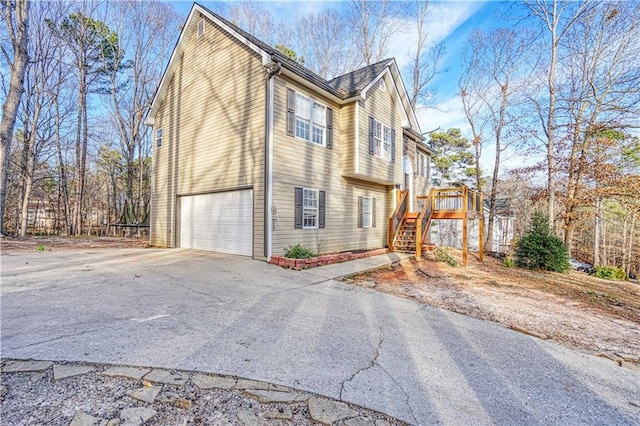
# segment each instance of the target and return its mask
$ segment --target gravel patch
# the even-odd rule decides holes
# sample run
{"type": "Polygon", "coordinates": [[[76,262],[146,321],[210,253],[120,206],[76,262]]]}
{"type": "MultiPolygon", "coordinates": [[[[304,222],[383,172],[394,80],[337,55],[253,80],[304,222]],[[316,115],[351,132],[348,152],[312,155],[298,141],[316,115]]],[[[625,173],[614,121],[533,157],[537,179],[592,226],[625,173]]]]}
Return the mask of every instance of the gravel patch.
{"type": "MultiPolygon", "coordinates": [[[[298,390],[285,389],[273,384],[194,372],[183,372],[155,369],[154,377],[164,377],[161,373],[185,377],[184,383],[180,386],[150,382],[144,379],[105,375],[104,371],[113,371],[113,366],[79,363],[57,363],[47,369],[36,371],[5,371],[1,372],[0,417],[5,425],[82,425],[86,424],[203,425],[218,424],[241,425],[321,425],[327,419],[337,419],[332,424],[404,425],[405,423],[374,411],[336,401],[298,390]],[[83,373],[63,378],[54,379],[54,368],[58,371],[63,370],[83,371],[83,373]],[[222,384],[225,388],[196,386],[191,377],[199,384],[222,384]],[[322,416],[311,412],[318,411],[317,401],[325,401],[322,406],[322,416]],[[245,390],[250,382],[262,390],[245,390]],[[229,388],[229,384],[235,382],[241,385],[229,388]],[[310,411],[309,400],[315,404],[310,411]]],[[[16,361],[5,360],[1,364],[15,370],[16,361]]]]}

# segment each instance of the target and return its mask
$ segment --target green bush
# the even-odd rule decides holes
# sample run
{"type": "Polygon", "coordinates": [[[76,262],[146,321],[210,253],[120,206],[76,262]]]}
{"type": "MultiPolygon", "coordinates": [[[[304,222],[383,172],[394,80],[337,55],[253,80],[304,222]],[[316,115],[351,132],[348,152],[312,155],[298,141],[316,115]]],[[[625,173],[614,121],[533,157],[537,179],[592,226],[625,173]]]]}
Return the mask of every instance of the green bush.
{"type": "Polygon", "coordinates": [[[537,270],[542,270],[562,272],[570,268],[568,251],[559,238],[554,235],[549,225],[548,217],[539,212],[535,212],[528,228],[523,237],[519,240],[516,252],[516,265],[522,267],[537,270]]]}
{"type": "Polygon", "coordinates": [[[314,257],[314,253],[309,249],[305,248],[299,244],[294,244],[285,249],[285,258],[302,259],[306,259],[314,257]]]}
{"type": "Polygon", "coordinates": [[[624,270],[620,268],[611,266],[596,266],[593,273],[596,277],[605,279],[610,280],[626,280],[626,274],[624,270]]]}
{"type": "Polygon", "coordinates": [[[504,266],[508,268],[512,268],[515,266],[515,262],[514,262],[513,258],[509,257],[506,257],[504,260],[504,266]]]}

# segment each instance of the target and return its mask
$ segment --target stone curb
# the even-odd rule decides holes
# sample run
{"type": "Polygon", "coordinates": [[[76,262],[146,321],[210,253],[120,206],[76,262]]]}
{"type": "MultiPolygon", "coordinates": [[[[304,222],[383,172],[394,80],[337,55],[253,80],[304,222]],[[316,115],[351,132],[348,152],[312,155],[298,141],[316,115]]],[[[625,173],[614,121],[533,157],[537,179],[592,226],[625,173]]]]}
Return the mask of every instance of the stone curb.
{"type": "MultiPolygon", "coordinates": [[[[271,407],[267,407],[261,416],[251,411],[242,410],[236,413],[238,420],[244,425],[262,425],[266,420],[291,422],[295,413],[300,413],[300,405],[304,406],[310,421],[330,425],[336,422],[352,426],[365,425],[377,426],[390,425],[386,420],[369,418],[368,413],[372,413],[376,417],[392,418],[385,414],[366,408],[333,399],[271,383],[243,378],[198,372],[189,372],[158,368],[149,368],[83,363],[64,363],[48,361],[2,359],[0,362],[2,366],[2,374],[42,372],[51,369],[55,381],[63,381],[87,374],[95,374],[103,376],[132,380],[132,388],[126,391],[128,398],[145,404],[162,403],[171,404],[182,409],[191,409],[193,402],[181,393],[181,389],[189,382],[201,390],[219,389],[230,391],[241,391],[244,396],[271,407]]],[[[89,412],[77,411],[69,424],[71,426],[120,426],[143,425],[154,418],[157,413],[151,406],[139,406],[130,408],[123,408],[115,418],[107,419],[94,416],[89,412]]],[[[397,419],[392,421],[404,424],[397,419]]],[[[4,393],[10,391],[4,388],[4,393]]]]}

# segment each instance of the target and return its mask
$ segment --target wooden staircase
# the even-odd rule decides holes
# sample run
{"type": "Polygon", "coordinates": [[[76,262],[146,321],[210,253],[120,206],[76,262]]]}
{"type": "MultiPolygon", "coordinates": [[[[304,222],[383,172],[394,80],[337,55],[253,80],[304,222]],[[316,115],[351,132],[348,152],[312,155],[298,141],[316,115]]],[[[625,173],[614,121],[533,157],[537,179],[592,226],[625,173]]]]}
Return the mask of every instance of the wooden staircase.
{"type": "Polygon", "coordinates": [[[397,235],[395,239],[394,246],[395,251],[410,253],[416,251],[417,229],[417,225],[418,213],[408,213],[401,224],[397,235]]]}
{"type": "Polygon", "coordinates": [[[482,194],[478,192],[469,190],[465,187],[457,188],[431,189],[428,195],[416,197],[424,204],[420,212],[409,212],[408,191],[401,191],[398,196],[396,208],[389,220],[389,235],[388,246],[390,250],[408,253],[415,253],[417,257],[421,257],[423,249],[432,247],[429,241],[428,234],[432,219],[459,219],[463,221],[463,264],[467,264],[467,219],[480,219],[480,232],[479,239],[480,246],[479,257],[482,262],[482,194]]]}

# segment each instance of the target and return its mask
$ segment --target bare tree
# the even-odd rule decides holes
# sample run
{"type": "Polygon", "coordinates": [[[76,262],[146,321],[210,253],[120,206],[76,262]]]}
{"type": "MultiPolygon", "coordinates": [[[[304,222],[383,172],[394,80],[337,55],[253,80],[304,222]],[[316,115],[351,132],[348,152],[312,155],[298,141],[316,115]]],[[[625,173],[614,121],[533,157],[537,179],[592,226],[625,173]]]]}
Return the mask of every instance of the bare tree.
{"type": "Polygon", "coordinates": [[[315,13],[300,15],[295,19],[297,32],[296,37],[300,52],[304,58],[305,66],[325,79],[330,79],[336,76],[341,75],[354,69],[355,65],[353,61],[354,57],[351,53],[351,41],[350,28],[344,17],[336,11],[329,11],[321,13],[315,13]]]}
{"type": "Polygon", "coordinates": [[[489,32],[477,31],[473,33],[469,40],[470,51],[467,55],[466,65],[460,81],[463,105],[474,135],[474,143],[477,153],[483,142],[491,140],[494,151],[494,165],[491,176],[489,202],[489,216],[487,222],[486,248],[491,251],[492,243],[495,211],[501,165],[501,154],[519,140],[524,113],[522,107],[526,98],[524,93],[528,83],[530,69],[527,62],[530,37],[521,31],[509,28],[499,28],[489,32]],[[486,132],[484,139],[479,130],[486,132]]]}
{"type": "Polygon", "coordinates": [[[373,1],[363,0],[352,0],[349,12],[349,18],[354,31],[354,43],[357,53],[361,58],[359,65],[370,65],[385,58],[388,52],[390,38],[401,29],[407,14],[407,5],[403,2],[388,0],[373,1]]]}
{"type": "Polygon", "coordinates": [[[430,95],[429,89],[434,78],[443,71],[440,67],[440,62],[445,52],[444,42],[436,43],[431,49],[428,49],[428,44],[429,34],[427,24],[427,19],[432,9],[430,0],[415,0],[416,43],[415,50],[412,54],[412,60],[408,66],[408,72],[410,76],[411,90],[411,105],[415,109],[419,101],[424,102],[430,95]]]}
{"type": "Polygon", "coordinates": [[[142,194],[144,176],[148,165],[145,159],[148,155],[150,147],[149,138],[150,128],[143,123],[170,52],[169,47],[179,27],[179,19],[169,4],[156,1],[137,2],[128,1],[114,3],[112,14],[116,20],[109,26],[120,35],[118,48],[121,54],[103,56],[105,70],[110,70],[107,74],[108,86],[105,91],[109,96],[107,106],[118,137],[120,152],[124,162],[125,194],[126,198],[125,211],[121,213],[121,218],[125,223],[143,222],[147,215],[148,206],[145,200],[149,198],[148,194],[142,194]],[[135,190],[136,182],[138,187],[137,194],[135,190]]]}
{"type": "Polygon", "coordinates": [[[624,3],[604,3],[595,8],[593,13],[582,16],[567,33],[567,37],[561,45],[568,54],[561,67],[565,80],[559,91],[559,111],[563,113],[563,129],[566,133],[563,152],[559,159],[562,172],[566,173],[566,186],[561,199],[564,203],[565,209],[563,216],[564,242],[570,250],[574,239],[575,228],[580,218],[593,204],[593,184],[585,180],[589,174],[602,173],[602,170],[593,170],[599,163],[598,156],[604,139],[616,145],[625,139],[619,130],[638,126],[637,118],[640,113],[640,69],[637,64],[637,59],[640,55],[640,42],[636,39],[640,26],[640,4],[624,3]]]}
{"type": "Polygon", "coordinates": [[[2,52],[5,60],[10,67],[10,81],[8,93],[2,107],[2,119],[0,123],[0,163],[1,167],[0,178],[0,233],[4,234],[4,218],[7,187],[7,181],[12,138],[20,101],[24,90],[23,82],[28,62],[28,34],[29,30],[28,21],[29,2],[25,0],[1,0],[3,17],[8,30],[12,48],[12,55],[2,47],[2,52]]]}
{"type": "Polygon", "coordinates": [[[228,14],[230,21],[245,31],[270,45],[275,45],[275,40],[277,27],[270,12],[257,2],[249,0],[245,1],[234,2],[228,10],[228,14]]]}
{"type": "Polygon", "coordinates": [[[579,18],[593,9],[597,2],[565,2],[561,0],[524,0],[532,16],[540,21],[547,35],[545,39],[549,56],[546,72],[546,88],[548,96],[545,101],[540,101],[538,105],[539,115],[546,138],[545,143],[547,150],[547,175],[548,215],[551,227],[555,230],[556,176],[557,172],[555,157],[556,144],[555,139],[557,128],[556,116],[557,100],[556,81],[558,77],[557,72],[559,50],[561,42],[569,30],[579,18]]]}

